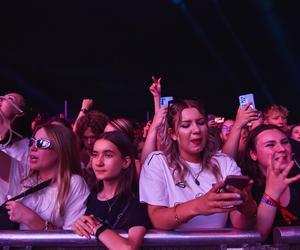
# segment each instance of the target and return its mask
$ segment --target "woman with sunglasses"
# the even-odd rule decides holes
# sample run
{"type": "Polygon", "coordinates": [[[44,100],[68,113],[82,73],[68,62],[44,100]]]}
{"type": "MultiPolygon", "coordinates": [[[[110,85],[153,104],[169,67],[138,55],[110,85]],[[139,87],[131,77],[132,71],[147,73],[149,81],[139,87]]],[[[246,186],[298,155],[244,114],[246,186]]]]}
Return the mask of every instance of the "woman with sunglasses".
{"type": "Polygon", "coordinates": [[[271,241],[272,235],[272,228],[278,226],[288,226],[286,225],[296,226],[300,226],[300,199],[299,195],[300,187],[300,174],[295,174],[294,168],[297,168],[297,161],[292,161],[292,149],[289,139],[284,130],[276,125],[270,125],[262,124],[255,128],[250,132],[246,146],[239,163],[243,173],[248,175],[254,180],[254,184],[252,194],[258,205],[257,220],[257,228],[264,240],[271,241]]]}
{"type": "Polygon", "coordinates": [[[29,165],[29,174],[25,179],[16,181],[19,185],[12,188],[16,189],[15,193],[19,191],[23,191],[40,183],[52,179],[49,186],[39,191],[29,195],[18,201],[7,201],[6,206],[8,211],[9,219],[20,224],[20,229],[26,229],[37,230],[61,228],[66,229],[70,228],[74,221],[84,213],[86,207],[85,202],[89,194],[89,190],[84,180],[81,176],[79,155],[75,135],[71,130],[63,126],[50,124],[46,124],[37,128],[29,142],[29,164],[21,165],[25,168],[29,165]]]}
{"type": "Polygon", "coordinates": [[[139,249],[142,243],[146,228],[149,227],[149,220],[147,214],[147,207],[143,204],[139,203],[137,192],[136,174],[134,152],[134,148],[132,143],[127,135],[119,131],[104,132],[94,145],[91,157],[92,165],[95,174],[97,178],[97,185],[88,198],[87,209],[84,216],[77,220],[71,228],[78,234],[90,238],[91,235],[95,235],[96,239],[100,241],[109,249],[139,249]],[[128,239],[121,237],[118,233],[114,231],[116,229],[126,230],[128,233],[128,239]]]}
{"type": "Polygon", "coordinates": [[[249,194],[250,184],[243,190],[227,186],[226,191],[221,191],[224,186],[223,180],[229,175],[241,175],[240,170],[234,161],[226,155],[217,152],[218,148],[208,132],[204,109],[197,100],[182,100],[169,103],[166,127],[167,132],[162,140],[161,151],[152,152],[147,158],[142,168],[140,180],[140,201],[148,203],[149,216],[155,228],[167,230],[181,228],[191,229],[212,228],[224,228],[229,214],[234,227],[243,229],[253,227],[255,223],[256,205],[249,194]]]}

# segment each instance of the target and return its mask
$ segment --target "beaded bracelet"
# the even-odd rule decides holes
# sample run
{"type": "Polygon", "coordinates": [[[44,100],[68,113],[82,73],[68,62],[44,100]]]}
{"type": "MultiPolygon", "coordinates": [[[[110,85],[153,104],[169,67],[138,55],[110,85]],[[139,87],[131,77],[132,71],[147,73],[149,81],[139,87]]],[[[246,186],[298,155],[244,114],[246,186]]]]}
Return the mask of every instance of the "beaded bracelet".
{"type": "Polygon", "coordinates": [[[174,216],[175,220],[179,226],[181,223],[181,222],[177,213],[176,208],[178,205],[178,204],[174,206],[174,216]]]}

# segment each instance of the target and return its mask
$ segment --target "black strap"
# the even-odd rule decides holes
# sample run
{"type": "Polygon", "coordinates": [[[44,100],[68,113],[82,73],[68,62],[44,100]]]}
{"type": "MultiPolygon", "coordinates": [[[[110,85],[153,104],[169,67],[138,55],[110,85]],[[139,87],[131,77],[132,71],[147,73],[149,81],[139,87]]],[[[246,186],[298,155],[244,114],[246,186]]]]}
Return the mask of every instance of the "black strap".
{"type": "Polygon", "coordinates": [[[53,179],[48,179],[50,180],[47,180],[33,187],[32,187],[18,195],[11,198],[5,202],[1,205],[1,207],[5,205],[6,203],[6,202],[11,201],[17,200],[24,197],[28,195],[36,192],[50,185],[50,184],[52,180],[53,179]]]}

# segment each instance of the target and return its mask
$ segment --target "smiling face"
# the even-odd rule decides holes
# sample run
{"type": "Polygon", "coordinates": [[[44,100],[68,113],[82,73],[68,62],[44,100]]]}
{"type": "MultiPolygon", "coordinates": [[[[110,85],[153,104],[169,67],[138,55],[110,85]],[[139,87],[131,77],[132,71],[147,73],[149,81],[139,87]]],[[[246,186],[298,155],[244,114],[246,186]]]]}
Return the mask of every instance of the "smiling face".
{"type": "Polygon", "coordinates": [[[96,176],[97,180],[110,181],[118,181],[120,177],[120,174],[122,170],[127,168],[130,164],[130,157],[122,157],[121,153],[117,147],[117,146],[108,140],[100,139],[95,142],[93,150],[91,157],[93,170],[96,176]]]}
{"type": "Polygon", "coordinates": [[[280,161],[283,163],[287,163],[291,161],[292,157],[292,151],[291,146],[287,137],[285,134],[277,129],[270,129],[264,131],[257,135],[255,142],[255,151],[250,152],[251,159],[257,162],[263,173],[266,173],[267,168],[272,157],[274,161],[280,161]]]}
{"type": "Polygon", "coordinates": [[[59,162],[59,158],[58,154],[55,150],[55,146],[53,142],[46,132],[44,128],[38,129],[34,136],[34,139],[38,140],[39,139],[44,139],[48,140],[51,144],[49,148],[39,148],[33,143],[30,147],[29,155],[29,159],[30,169],[33,170],[38,171],[41,178],[44,179],[52,178],[53,177],[57,174],[59,162]]]}
{"type": "Polygon", "coordinates": [[[192,162],[201,162],[201,156],[200,154],[203,150],[206,144],[207,138],[207,127],[205,117],[197,109],[192,107],[193,108],[186,108],[182,110],[181,114],[181,118],[178,122],[176,128],[175,126],[175,131],[172,131],[171,136],[172,140],[177,141],[179,152],[182,158],[187,161],[192,162]]]}

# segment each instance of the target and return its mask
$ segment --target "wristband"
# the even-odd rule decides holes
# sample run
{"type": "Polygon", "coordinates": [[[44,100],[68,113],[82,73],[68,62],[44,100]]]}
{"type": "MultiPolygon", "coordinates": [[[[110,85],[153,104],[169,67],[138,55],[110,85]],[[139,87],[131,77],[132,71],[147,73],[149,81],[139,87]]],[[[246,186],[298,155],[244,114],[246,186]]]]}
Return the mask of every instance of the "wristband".
{"type": "Polygon", "coordinates": [[[95,234],[95,236],[96,240],[100,242],[99,237],[99,235],[105,231],[106,229],[110,229],[109,228],[106,224],[102,224],[97,230],[95,234]]]}

